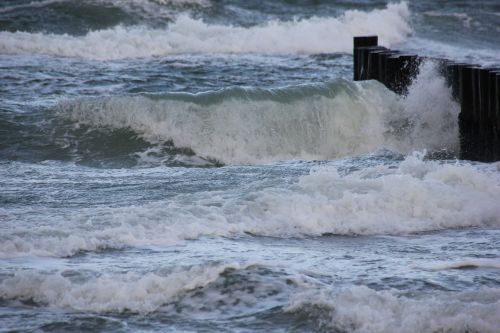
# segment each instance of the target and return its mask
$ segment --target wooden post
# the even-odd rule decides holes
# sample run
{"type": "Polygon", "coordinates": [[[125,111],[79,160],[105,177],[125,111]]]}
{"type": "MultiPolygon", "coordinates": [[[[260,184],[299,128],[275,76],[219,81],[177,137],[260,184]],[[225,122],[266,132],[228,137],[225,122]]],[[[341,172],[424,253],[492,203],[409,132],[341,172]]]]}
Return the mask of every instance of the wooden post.
{"type": "Polygon", "coordinates": [[[400,94],[406,95],[408,93],[408,89],[414,79],[415,79],[419,72],[420,60],[417,55],[409,54],[405,54],[399,56],[400,62],[400,76],[398,79],[396,92],[400,94]]]}
{"type": "Polygon", "coordinates": [[[378,66],[379,70],[378,76],[380,82],[387,86],[386,72],[387,58],[391,56],[393,56],[399,53],[399,51],[393,50],[387,50],[389,51],[380,52],[378,56],[378,60],[379,62],[378,66]]]}
{"type": "Polygon", "coordinates": [[[475,150],[477,145],[474,130],[474,109],[473,86],[474,88],[473,79],[473,71],[479,67],[476,66],[464,66],[459,68],[459,79],[461,110],[459,117],[460,141],[460,158],[464,159],[475,160],[475,150]]]}
{"type": "Polygon", "coordinates": [[[496,79],[497,75],[500,75],[500,68],[491,68],[488,74],[488,116],[492,123],[494,128],[498,128],[499,122],[498,124],[499,119],[497,118],[496,111],[496,98],[497,94],[496,89],[496,84],[497,86],[496,79]]]}
{"type": "Polygon", "coordinates": [[[460,102],[460,68],[468,65],[464,63],[455,63],[451,62],[446,65],[446,81],[449,87],[451,87],[452,95],[452,96],[456,101],[460,102]]]}
{"type": "Polygon", "coordinates": [[[500,73],[497,73],[495,77],[495,83],[496,81],[495,88],[495,94],[494,92],[495,98],[495,111],[496,123],[497,131],[500,131],[500,73]]]}
{"type": "Polygon", "coordinates": [[[362,36],[358,37],[354,37],[353,62],[354,60],[354,80],[356,81],[360,80],[360,76],[361,70],[359,61],[360,57],[358,53],[362,51],[357,49],[364,47],[370,47],[377,46],[378,44],[378,36],[362,36]]]}
{"type": "Polygon", "coordinates": [[[393,55],[389,55],[385,60],[385,80],[384,84],[385,84],[387,88],[393,91],[396,91],[396,84],[398,80],[399,76],[400,61],[398,53],[393,55]]]}
{"type": "Polygon", "coordinates": [[[479,70],[478,83],[478,107],[479,115],[478,113],[479,125],[479,142],[481,153],[481,161],[491,161],[492,157],[492,150],[494,133],[493,132],[492,122],[490,120],[488,106],[489,108],[489,75],[490,69],[486,68],[482,68],[479,70]]]}
{"type": "Polygon", "coordinates": [[[497,70],[490,72],[490,93],[491,91],[490,100],[490,109],[492,121],[494,137],[494,145],[492,151],[492,160],[496,161],[500,160],[500,70],[496,71],[497,70]]]}
{"type": "Polygon", "coordinates": [[[384,47],[377,47],[379,48],[369,51],[368,55],[367,78],[368,79],[380,80],[379,74],[380,72],[380,68],[379,59],[380,53],[385,52],[388,50],[384,47]]]}

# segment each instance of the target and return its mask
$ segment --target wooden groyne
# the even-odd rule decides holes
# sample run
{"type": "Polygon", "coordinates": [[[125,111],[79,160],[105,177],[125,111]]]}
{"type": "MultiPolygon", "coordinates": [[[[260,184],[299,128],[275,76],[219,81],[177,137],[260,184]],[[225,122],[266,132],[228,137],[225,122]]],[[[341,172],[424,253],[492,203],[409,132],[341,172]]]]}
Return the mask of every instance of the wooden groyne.
{"type": "Polygon", "coordinates": [[[420,66],[424,61],[434,61],[437,65],[438,70],[445,79],[452,92],[452,96],[460,105],[459,123],[460,139],[460,159],[487,162],[500,161],[500,68],[483,67],[475,64],[458,63],[447,59],[421,57],[415,54],[407,53],[396,50],[391,50],[378,45],[378,36],[354,37],[353,61],[354,65],[354,81],[374,79],[382,83],[388,88],[399,94],[406,95],[412,81],[418,74],[420,66]]]}

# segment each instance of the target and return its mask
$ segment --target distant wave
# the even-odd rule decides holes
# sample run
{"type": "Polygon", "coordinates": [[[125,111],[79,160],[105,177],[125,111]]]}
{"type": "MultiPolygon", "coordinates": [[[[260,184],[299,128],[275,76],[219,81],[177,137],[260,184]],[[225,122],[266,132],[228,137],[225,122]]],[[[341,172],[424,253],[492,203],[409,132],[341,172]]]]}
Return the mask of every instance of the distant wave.
{"type": "Polygon", "coordinates": [[[352,39],[353,35],[378,34],[381,44],[389,47],[397,43],[403,42],[412,31],[409,22],[410,13],[406,1],[396,4],[388,4],[385,9],[376,9],[369,12],[349,10],[339,17],[316,17],[291,21],[270,21],[261,25],[249,27],[242,27],[207,23],[184,14],[180,15],[166,29],[158,29],[142,26],[117,26],[109,29],[92,31],[83,36],[77,36],[21,32],[0,32],[0,54],[38,54],[68,57],[79,57],[104,60],[158,56],[187,53],[242,53],[287,54],[348,53],[352,53],[352,39]]]}

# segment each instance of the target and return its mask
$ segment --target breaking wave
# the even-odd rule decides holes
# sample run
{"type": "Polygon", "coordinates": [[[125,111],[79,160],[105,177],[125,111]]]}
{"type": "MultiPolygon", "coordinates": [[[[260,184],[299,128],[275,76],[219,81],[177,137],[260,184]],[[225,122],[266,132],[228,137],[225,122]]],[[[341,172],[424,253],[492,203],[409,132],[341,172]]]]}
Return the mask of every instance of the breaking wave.
{"type": "Polygon", "coordinates": [[[415,298],[400,296],[390,291],[378,291],[362,286],[357,286],[333,294],[303,293],[295,296],[287,310],[292,313],[301,313],[314,318],[321,323],[324,329],[345,332],[396,332],[407,333],[430,332],[497,332],[498,314],[500,310],[500,290],[496,288],[484,288],[477,291],[466,291],[415,298]]]}
{"type": "Polygon", "coordinates": [[[15,212],[5,212],[4,217],[10,231],[2,236],[0,243],[0,257],[12,257],[29,255],[46,256],[70,256],[81,251],[93,251],[105,248],[120,248],[126,246],[168,246],[185,240],[203,237],[240,237],[248,234],[286,238],[293,237],[319,236],[327,234],[346,235],[396,235],[468,227],[500,228],[500,207],[497,199],[500,195],[500,178],[498,172],[482,171],[471,165],[430,161],[423,161],[421,153],[408,156],[396,169],[392,166],[376,166],[342,176],[336,168],[326,166],[312,170],[310,174],[299,178],[295,184],[279,188],[255,189],[244,196],[230,191],[201,192],[146,204],[115,208],[105,207],[82,209],[67,216],[52,215],[49,210],[43,214],[38,210],[36,214],[22,213],[19,218],[29,225],[44,224],[43,220],[47,218],[54,229],[42,228],[28,232],[18,223],[15,212]]]}
{"type": "Polygon", "coordinates": [[[410,89],[409,95],[401,99],[377,82],[354,83],[344,80],[338,80],[323,84],[297,86],[274,89],[257,89],[231,88],[219,91],[196,94],[174,94],[89,98],[61,102],[57,109],[56,115],[79,125],[116,130],[129,130],[153,145],[165,143],[191,151],[197,156],[206,160],[215,160],[225,164],[251,164],[293,159],[330,159],[356,154],[364,154],[384,147],[402,153],[425,149],[431,151],[446,150],[453,152],[457,150],[458,140],[458,106],[451,98],[443,78],[436,74],[432,64],[423,67],[420,75],[410,89]]]}
{"type": "Polygon", "coordinates": [[[389,47],[395,44],[403,42],[412,31],[409,22],[410,11],[406,2],[396,4],[388,4],[385,9],[377,9],[367,12],[349,10],[339,17],[315,17],[290,21],[270,21],[261,25],[245,27],[207,23],[184,14],[179,15],[165,28],[155,28],[144,26],[116,26],[112,28],[91,31],[83,36],[73,36],[65,34],[54,34],[21,32],[0,32],[0,54],[38,54],[69,57],[79,57],[103,60],[158,56],[188,53],[242,53],[287,54],[352,53],[352,37],[356,35],[377,34],[382,45],[389,47]]]}
{"type": "Polygon", "coordinates": [[[78,272],[70,270],[53,272],[21,271],[0,282],[0,300],[17,300],[41,306],[48,306],[87,312],[104,313],[174,314],[181,317],[189,313],[189,318],[210,319],[229,319],[244,315],[278,314],[290,320],[298,319],[312,323],[319,331],[378,332],[496,332],[500,307],[500,290],[496,288],[481,288],[477,290],[443,293],[425,294],[415,297],[402,296],[395,290],[374,290],[364,286],[354,286],[334,291],[323,284],[318,288],[318,282],[303,275],[287,273],[279,268],[253,264],[218,264],[217,263],[159,270],[148,273],[105,274],[92,276],[91,272],[78,272]]]}

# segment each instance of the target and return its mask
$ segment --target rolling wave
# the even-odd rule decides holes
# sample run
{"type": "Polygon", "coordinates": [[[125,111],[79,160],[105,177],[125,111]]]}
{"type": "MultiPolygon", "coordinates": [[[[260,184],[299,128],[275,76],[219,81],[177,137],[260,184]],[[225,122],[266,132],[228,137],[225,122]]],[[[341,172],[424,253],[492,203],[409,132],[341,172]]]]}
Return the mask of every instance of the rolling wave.
{"type": "Polygon", "coordinates": [[[35,207],[36,213],[19,212],[15,210],[3,211],[7,233],[0,238],[0,257],[16,257],[30,255],[64,257],[71,256],[82,251],[96,251],[108,248],[122,248],[128,246],[167,246],[202,237],[242,237],[249,234],[284,238],[318,236],[327,234],[344,235],[398,235],[469,227],[498,228],[500,224],[500,207],[497,199],[500,194],[500,179],[497,172],[485,171],[470,165],[423,160],[423,154],[412,154],[397,166],[375,166],[344,175],[336,168],[329,166],[315,168],[307,175],[298,178],[297,183],[277,188],[271,187],[251,190],[245,195],[228,190],[203,192],[141,204],[122,207],[102,207],[72,210],[71,214],[55,214],[49,210],[42,211],[35,207]],[[30,228],[27,234],[25,225],[32,226],[35,222],[41,224],[40,228],[30,228]],[[44,227],[49,220],[52,227],[44,227]]]}
{"type": "Polygon", "coordinates": [[[56,116],[77,124],[94,128],[125,129],[133,131],[142,139],[154,145],[166,142],[178,148],[187,148],[199,157],[228,164],[252,164],[291,159],[329,159],[356,154],[368,153],[380,148],[386,148],[403,153],[424,149],[432,151],[445,149],[454,152],[458,142],[457,118],[458,106],[451,100],[449,90],[430,64],[423,67],[420,76],[412,86],[407,97],[400,99],[377,82],[354,83],[344,80],[336,80],[324,84],[306,85],[276,89],[256,89],[234,88],[198,94],[173,94],[86,98],[62,102],[57,109],[56,116]]]}
{"type": "Polygon", "coordinates": [[[365,332],[381,333],[386,332],[416,333],[421,332],[485,332],[492,333],[497,331],[497,317],[500,310],[500,290],[496,288],[484,288],[477,291],[468,291],[441,293],[432,296],[413,298],[406,296],[399,296],[395,290],[381,290],[377,291],[363,286],[357,286],[335,293],[326,294],[312,293],[304,293],[296,295],[287,309],[288,312],[312,316],[329,331],[352,332],[358,333],[365,332]]]}
{"type": "Polygon", "coordinates": [[[446,151],[448,155],[456,154],[458,143],[458,106],[450,97],[450,92],[443,79],[436,72],[432,64],[426,64],[417,79],[410,88],[408,96],[400,98],[375,81],[356,83],[345,80],[335,80],[324,83],[265,89],[235,87],[195,94],[183,93],[143,94],[123,96],[84,97],[60,101],[54,109],[22,114],[1,113],[0,118],[1,140],[0,155],[8,159],[32,162],[47,160],[68,160],[80,164],[103,167],[121,167],[168,165],[184,165],[257,164],[293,159],[330,159],[373,152],[379,149],[386,149],[405,154],[415,150],[446,151]]]}
{"type": "Polygon", "coordinates": [[[497,331],[500,289],[486,287],[475,290],[436,292],[432,295],[420,295],[417,299],[407,296],[394,289],[376,290],[363,286],[352,286],[334,290],[309,277],[293,272],[286,272],[278,267],[255,264],[211,264],[157,270],[143,274],[133,273],[99,274],[87,271],[83,273],[70,270],[46,272],[24,270],[0,281],[0,299],[4,301],[16,300],[65,309],[105,314],[120,313],[135,313],[151,316],[157,314],[161,316],[172,315],[206,320],[211,318],[232,320],[253,315],[279,314],[291,321],[307,318],[317,330],[360,332],[481,332],[492,333],[497,331]]]}

